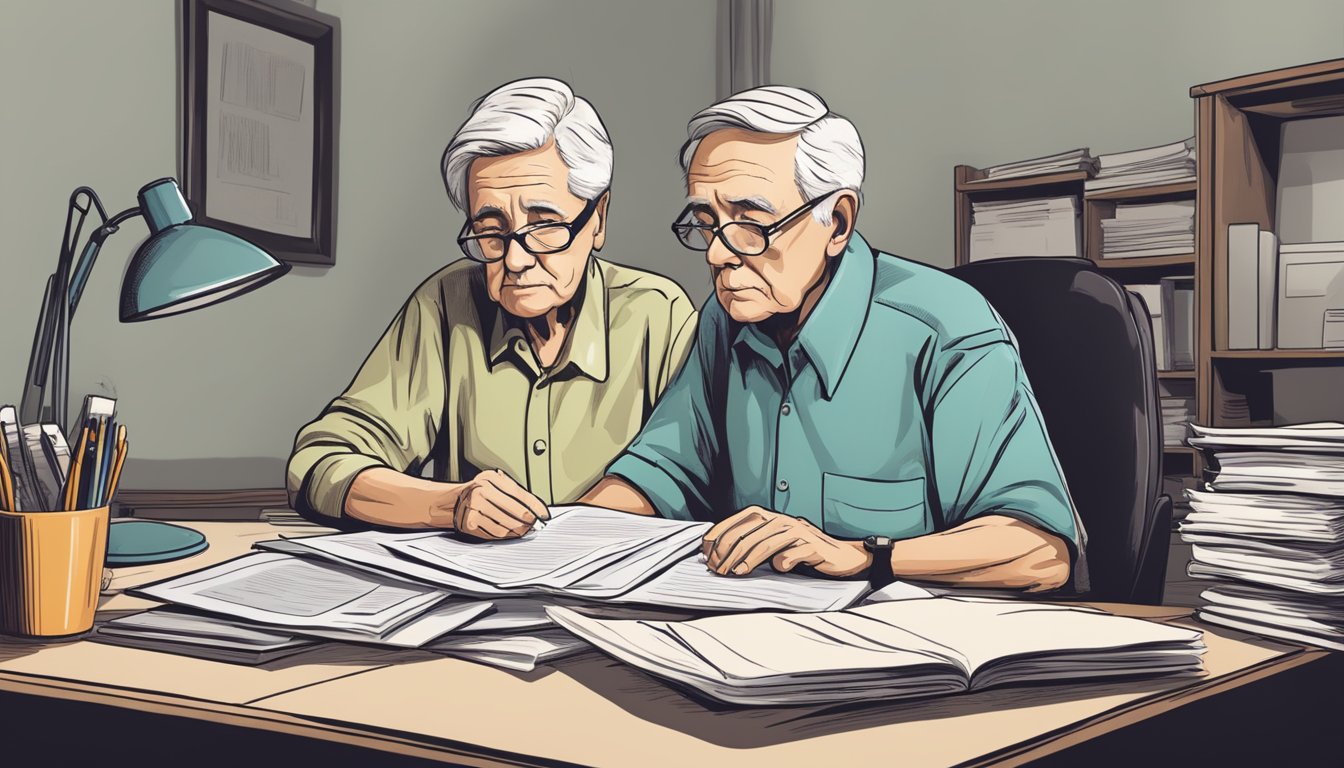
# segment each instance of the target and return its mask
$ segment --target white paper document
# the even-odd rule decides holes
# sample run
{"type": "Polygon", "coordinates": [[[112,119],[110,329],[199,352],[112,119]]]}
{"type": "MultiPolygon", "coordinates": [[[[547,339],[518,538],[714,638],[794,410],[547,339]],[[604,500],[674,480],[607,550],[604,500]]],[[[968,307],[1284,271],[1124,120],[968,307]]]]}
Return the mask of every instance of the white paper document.
{"type": "Polygon", "coordinates": [[[255,553],[188,574],[128,591],[133,594],[261,624],[280,626],[313,636],[406,646],[420,645],[491,610],[490,602],[456,603],[437,609],[451,594],[446,590],[388,577],[378,577],[334,564],[273,553],[255,553]]]}
{"type": "Polygon", "coordinates": [[[553,518],[545,527],[515,539],[486,542],[469,542],[449,535],[393,541],[384,544],[393,552],[457,574],[505,588],[540,587],[563,590],[572,587],[591,596],[612,596],[627,591],[649,576],[695,550],[710,524],[651,518],[597,508],[576,508],[553,518]]]}
{"type": "Polygon", "coordinates": [[[450,656],[515,671],[529,672],[539,665],[580,653],[590,648],[588,643],[563,629],[553,628],[527,633],[489,634],[465,634],[446,637],[427,645],[423,649],[450,656]]]}

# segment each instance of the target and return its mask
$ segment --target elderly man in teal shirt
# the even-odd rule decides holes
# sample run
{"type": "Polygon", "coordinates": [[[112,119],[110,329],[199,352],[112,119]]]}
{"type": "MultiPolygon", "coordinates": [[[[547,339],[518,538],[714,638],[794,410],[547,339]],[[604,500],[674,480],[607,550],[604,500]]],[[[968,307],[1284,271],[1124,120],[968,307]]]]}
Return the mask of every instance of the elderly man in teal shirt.
{"type": "Polygon", "coordinates": [[[898,578],[1038,591],[1079,584],[1083,534],[1010,333],[982,295],[942,271],[873,250],[855,230],[863,172],[863,148],[854,126],[809,91],[771,85],[739,93],[696,114],[680,159],[687,176],[688,206],[672,227],[684,246],[704,253],[714,277],[716,300],[705,305],[691,355],[636,439],[584,499],[596,505],[674,518],[716,520],[703,545],[709,569],[727,576],[743,575],[768,562],[782,572],[805,566],[815,573],[842,578],[868,574],[880,583],[898,578]]]}

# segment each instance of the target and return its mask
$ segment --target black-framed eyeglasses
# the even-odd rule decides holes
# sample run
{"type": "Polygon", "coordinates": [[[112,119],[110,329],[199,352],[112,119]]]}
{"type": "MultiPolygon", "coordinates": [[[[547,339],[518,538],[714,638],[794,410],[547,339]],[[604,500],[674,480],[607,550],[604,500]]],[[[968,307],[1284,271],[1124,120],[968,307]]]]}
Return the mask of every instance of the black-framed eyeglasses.
{"type": "Polygon", "coordinates": [[[717,226],[690,219],[695,205],[687,205],[671,228],[683,246],[694,251],[707,251],[715,238],[719,238],[732,252],[740,256],[753,256],[762,254],[768,249],[770,238],[832,194],[828,193],[812,200],[770,225],[747,221],[733,221],[717,226]]]}
{"type": "Polygon", "coordinates": [[[515,232],[471,234],[472,221],[468,220],[457,238],[458,244],[465,255],[474,260],[489,263],[503,259],[511,243],[516,242],[527,252],[534,255],[553,254],[567,249],[595,212],[598,202],[607,194],[605,190],[587,202],[583,210],[570,222],[546,222],[524,228],[515,232]]]}

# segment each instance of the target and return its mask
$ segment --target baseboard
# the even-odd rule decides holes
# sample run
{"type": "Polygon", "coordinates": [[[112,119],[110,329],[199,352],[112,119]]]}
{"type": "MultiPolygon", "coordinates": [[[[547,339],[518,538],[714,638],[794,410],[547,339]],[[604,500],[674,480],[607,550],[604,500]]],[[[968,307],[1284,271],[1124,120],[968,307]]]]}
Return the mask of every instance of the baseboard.
{"type": "Polygon", "coordinates": [[[288,508],[288,498],[285,489],[171,490],[126,490],[118,491],[115,501],[119,516],[150,519],[187,520],[257,520],[265,509],[288,508]]]}

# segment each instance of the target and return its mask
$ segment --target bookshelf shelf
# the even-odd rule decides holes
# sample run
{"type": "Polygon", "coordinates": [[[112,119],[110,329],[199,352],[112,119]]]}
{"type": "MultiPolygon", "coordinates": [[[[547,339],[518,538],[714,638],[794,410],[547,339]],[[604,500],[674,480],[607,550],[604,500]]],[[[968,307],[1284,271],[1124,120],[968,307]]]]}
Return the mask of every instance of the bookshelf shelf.
{"type": "Polygon", "coordinates": [[[1196,379],[1196,371],[1192,370],[1159,370],[1156,376],[1160,379],[1187,380],[1196,379]]]}
{"type": "Polygon", "coordinates": [[[1103,201],[1132,201],[1141,200],[1148,201],[1165,198],[1191,198],[1197,190],[1197,181],[1182,182],[1151,185],[1125,188],[1101,190],[1085,193],[1085,199],[1103,201]]]}
{"type": "Polygon", "coordinates": [[[1050,174],[1002,179],[989,179],[982,176],[977,177],[972,174],[983,174],[983,172],[968,166],[961,166],[969,169],[972,175],[965,180],[956,182],[956,192],[977,193],[1010,190],[1025,190],[1050,187],[1062,184],[1079,184],[1090,177],[1085,171],[1073,171],[1050,174]]]}
{"type": "Polygon", "coordinates": [[[1094,260],[1098,267],[1103,269],[1126,270],[1180,266],[1187,266],[1192,267],[1197,262],[1195,253],[1164,256],[1125,258],[1098,258],[1094,260]]]}
{"type": "Polygon", "coordinates": [[[1211,358],[1215,360],[1262,360],[1275,361],[1284,360],[1288,361],[1299,360],[1331,359],[1344,361],[1344,350],[1338,349],[1277,349],[1275,350],[1233,350],[1213,351],[1209,353],[1211,358]]]}
{"type": "Polygon", "coordinates": [[[1175,456],[1192,457],[1198,453],[1197,449],[1187,446],[1174,446],[1164,445],[1162,449],[1165,456],[1175,456]]]}

